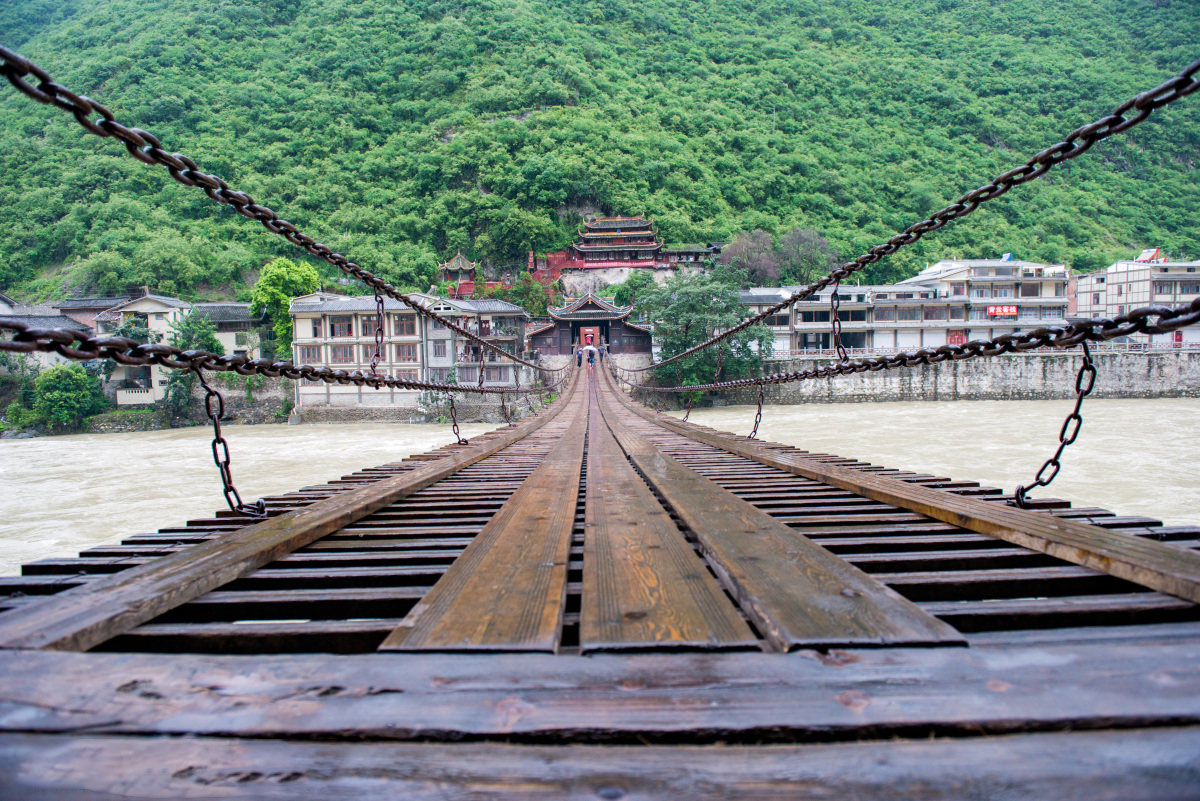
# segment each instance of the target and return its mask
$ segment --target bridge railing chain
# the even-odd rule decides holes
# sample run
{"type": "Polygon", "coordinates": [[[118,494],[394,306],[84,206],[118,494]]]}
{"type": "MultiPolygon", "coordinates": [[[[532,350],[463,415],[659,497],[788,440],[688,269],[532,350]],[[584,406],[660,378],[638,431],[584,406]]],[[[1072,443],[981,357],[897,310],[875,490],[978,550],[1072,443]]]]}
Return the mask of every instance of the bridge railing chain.
{"type": "Polygon", "coordinates": [[[1196,60],[1175,77],[1118,105],[1111,113],[1089,124],[1078,127],[1059,142],[1037,153],[1024,163],[997,176],[988,183],[963,194],[952,203],[850,261],[845,262],[825,276],[782,301],[695,346],[644,368],[629,368],[633,372],[642,372],[671,364],[710,347],[820,291],[938,230],[953,221],[971,214],[982,204],[1000,197],[1014,187],[1038,178],[1057,165],[1080,156],[1098,142],[1136,126],[1149,118],[1153,111],[1176,101],[1200,88],[1200,82],[1195,76],[1200,70],[1200,60],[1196,60]]]}
{"type": "Polygon", "coordinates": [[[157,137],[142,129],[128,127],[116,121],[114,114],[106,107],[55,82],[44,69],[20,55],[0,46],[0,72],[16,89],[36,101],[54,106],[71,113],[79,124],[92,134],[103,138],[112,137],[123,143],[131,156],[148,165],[164,167],[175,181],[185,186],[199,188],[214,202],[230,206],[240,215],[259,222],[268,230],[362,282],[378,294],[382,292],[430,320],[434,320],[481,347],[533,369],[543,369],[512,354],[472,333],[454,321],[440,315],[343,255],[303,233],[292,223],[279,217],[271,208],[259,205],[251,195],[233,189],[218,176],[201,171],[196,162],[181,153],[166,151],[157,137]],[[30,76],[36,79],[37,86],[25,79],[30,76]]]}
{"type": "Polygon", "coordinates": [[[211,444],[213,459],[219,471],[223,487],[223,495],[231,511],[254,518],[265,518],[267,514],[265,501],[261,498],[252,504],[244,504],[233,482],[231,472],[231,457],[228,444],[222,433],[221,420],[224,415],[224,397],[209,385],[199,367],[193,367],[192,371],[197,377],[201,386],[205,391],[205,409],[213,428],[213,438],[211,444]]]}

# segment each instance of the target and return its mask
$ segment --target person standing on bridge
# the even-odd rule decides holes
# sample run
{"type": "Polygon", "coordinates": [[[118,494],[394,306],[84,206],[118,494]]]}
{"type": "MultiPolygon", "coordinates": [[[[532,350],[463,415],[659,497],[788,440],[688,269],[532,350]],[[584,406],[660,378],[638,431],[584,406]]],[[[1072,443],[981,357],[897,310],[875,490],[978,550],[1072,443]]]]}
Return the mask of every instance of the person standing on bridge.
{"type": "Polygon", "coordinates": [[[577,368],[582,366],[583,349],[579,348],[576,353],[577,361],[577,368]]]}

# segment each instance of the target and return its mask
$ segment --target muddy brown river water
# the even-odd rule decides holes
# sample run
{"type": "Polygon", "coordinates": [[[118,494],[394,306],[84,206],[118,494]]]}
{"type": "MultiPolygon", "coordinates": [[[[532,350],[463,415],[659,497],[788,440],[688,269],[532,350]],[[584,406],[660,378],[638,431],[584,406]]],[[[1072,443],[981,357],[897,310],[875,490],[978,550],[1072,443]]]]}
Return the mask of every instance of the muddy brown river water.
{"type": "MultiPolygon", "coordinates": [[[[0,575],[17,574],[20,564],[40,558],[72,556],[82,549],[207,515],[224,506],[209,449],[207,428],[193,428],[144,433],[53,437],[0,441],[0,575]]],[[[767,407],[759,436],[814,451],[840,454],[883,465],[972,480],[1011,491],[1016,484],[1029,481],[1052,450],[1070,401],[962,401],[788,406],[767,407]]],[[[1171,524],[1200,523],[1200,399],[1124,400],[1089,399],[1084,406],[1085,423],[1078,442],[1067,450],[1062,471],[1051,489],[1041,493],[1126,514],[1150,515],[1171,524]]],[[[233,456],[233,475],[244,499],[290,491],[448,443],[452,436],[445,425],[365,424],[360,425],[232,426],[225,428],[233,456]]],[[[753,406],[695,410],[691,420],[745,435],[753,424],[753,406]]],[[[470,437],[492,428],[486,425],[463,426],[470,437]]]]}

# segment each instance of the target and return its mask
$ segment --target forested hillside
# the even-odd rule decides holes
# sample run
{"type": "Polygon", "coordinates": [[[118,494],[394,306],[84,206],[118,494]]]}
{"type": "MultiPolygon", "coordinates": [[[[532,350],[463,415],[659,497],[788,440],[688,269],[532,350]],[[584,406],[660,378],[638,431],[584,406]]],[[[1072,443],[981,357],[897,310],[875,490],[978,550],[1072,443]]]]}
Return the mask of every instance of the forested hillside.
{"type": "MultiPolygon", "coordinates": [[[[0,42],[35,60],[64,84],[109,106],[125,124],[143,127],[318,237],[403,286],[427,287],[436,261],[460,250],[502,268],[523,260],[525,251],[565,246],[581,211],[649,214],[667,241],[706,241],[757,228],[776,234],[797,224],[821,232],[844,257],[855,254],[1179,70],[1200,54],[1200,13],[1188,0],[638,0],[425,0],[10,0],[0,5],[0,42]]],[[[0,285],[35,300],[70,287],[110,293],[145,283],[161,291],[213,296],[234,294],[270,256],[295,254],[286,243],[125,155],[121,146],[85,134],[66,113],[35,104],[3,85],[0,102],[0,285]]],[[[1093,269],[1146,246],[1163,246],[1172,256],[1200,257],[1199,94],[1039,181],[1020,189],[875,269],[873,280],[890,280],[940,257],[1015,255],[1093,269]]]]}

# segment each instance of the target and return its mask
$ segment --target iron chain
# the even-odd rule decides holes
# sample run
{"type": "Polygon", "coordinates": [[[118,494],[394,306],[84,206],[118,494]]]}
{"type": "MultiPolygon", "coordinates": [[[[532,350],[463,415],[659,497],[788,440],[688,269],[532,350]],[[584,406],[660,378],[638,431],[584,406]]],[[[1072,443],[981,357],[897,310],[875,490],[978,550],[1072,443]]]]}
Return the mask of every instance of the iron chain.
{"type": "Polygon", "coordinates": [[[384,299],[381,293],[377,290],[375,291],[376,311],[375,347],[370,363],[370,372],[372,377],[378,377],[377,367],[382,357],[384,334],[385,306],[384,299]]]}
{"type": "Polygon", "coordinates": [[[764,401],[764,387],[760,384],[758,394],[757,409],[752,430],[749,435],[749,439],[755,439],[757,435],[758,430],[762,417],[762,409],[764,401]]]}
{"type": "Polygon", "coordinates": [[[449,409],[451,421],[452,432],[456,438],[459,445],[467,445],[469,441],[461,436],[456,414],[456,408],[453,393],[449,397],[449,409]]]}
{"type": "Polygon", "coordinates": [[[832,286],[831,299],[831,319],[833,342],[837,352],[840,363],[845,363],[849,361],[849,356],[842,342],[842,323],[840,319],[840,295],[839,291],[840,281],[835,281],[832,286]]]}
{"type": "Polygon", "coordinates": [[[223,487],[223,495],[231,511],[235,513],[257,518],[267,517],[265,502],[262,498],[252,504],[244,504],[233,482],[231,474],[231,459],[228,444],[222,434],[221,419],[224,415],[224,405],[223,396],[208,384],[201,369],[193,366],[193,370],[205,392],[205,409],[213,428],[213,438],[211,444],[212,455],[219,472],[223,487]]]}
{"type": "Polygon", "coordinates": [[[1026,494],[1035,487],[1047,487],[1055,479],[1061,468],[1061,457],[1066,447],[1074,443],[1080,431],[1083,421],[1080,411],[1083,401],[1093,390],[1097,374],[1087,342],[1081,342],[1083,356],[1082,363],[1076,376],[1075,387],[1076,399],[1073,411],[1065,419],[1059,433],[1059,443],[1055,452],[1042,466],[1037,473],[1033,482],[1027,486],[1018,485],[1014,493],[1014,504],[1020,508],[1026,509],[1030,507],[1026,494]]]}

